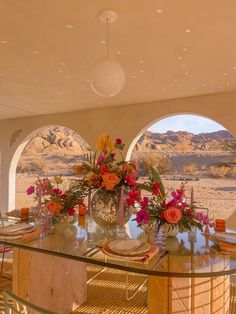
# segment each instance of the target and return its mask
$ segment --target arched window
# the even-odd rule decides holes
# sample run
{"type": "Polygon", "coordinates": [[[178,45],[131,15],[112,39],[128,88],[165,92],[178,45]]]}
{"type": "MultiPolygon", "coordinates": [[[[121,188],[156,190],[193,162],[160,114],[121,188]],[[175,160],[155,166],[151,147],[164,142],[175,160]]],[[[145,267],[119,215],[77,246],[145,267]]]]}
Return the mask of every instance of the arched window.
{"type": "Polygon", "coordinates": [[[15,186],[15,207],[18,208],[25,206],[33,205],[33,198],[26,195],[26,189],[35,181],[38,176],[43,177],[62,176],[65,182],[69,180],[70,177],[74,175],[74,167],[79,161],[84,154],[88,153],[91,149],[84,139],[81,138],[79,134],[70,129],[60,126],[48,126],[37,130],[30,134],[18,148],[13,158],[10,171],[12,187],[15,186]],[[15,179],[15,185],[14,184],[14,177],[15,179]]]}
{"type": "Polygon", "coordinates": [[[176,115],[160,120],[151,126],[140,136],[132,150],[129,152],[131,159],[135,159],[139,162],[140,175],[147,176],[147,171],[152,165],[158,169],[166,189],[169,192],[177,188],[183,181],[187,181],[186,188],[188,191],[187,195],[191,195],[191,190],[193,190],[194,200],[198,206],[209,209],[210,213],[216,217],[225,218],[227,219],[236,209],[236,139],[221,125],[209,119],[200,116],[192,115],[176,115]]]}

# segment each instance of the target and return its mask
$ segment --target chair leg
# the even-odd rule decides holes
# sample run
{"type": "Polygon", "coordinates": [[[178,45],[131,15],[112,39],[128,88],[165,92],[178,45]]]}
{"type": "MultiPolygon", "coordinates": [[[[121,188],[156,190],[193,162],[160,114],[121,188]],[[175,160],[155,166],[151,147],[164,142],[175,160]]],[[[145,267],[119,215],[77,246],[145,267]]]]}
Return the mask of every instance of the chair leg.
{"type": "Polygon", "coordinates": [[[0,277],[4,276],[3,275],[3,266],[5,254],[5,244],[3,250],[2,255],[1,262],[0,277]]]}
{"type": "Polygon", "coordinates": [[[6,247],[4,244],[3,248],[1,261],[0,272],[0,278],[4,278],[9,280],[13,280],[12,279],[4,275],[3,274],[4,259],[5,257],[6,247]]]}

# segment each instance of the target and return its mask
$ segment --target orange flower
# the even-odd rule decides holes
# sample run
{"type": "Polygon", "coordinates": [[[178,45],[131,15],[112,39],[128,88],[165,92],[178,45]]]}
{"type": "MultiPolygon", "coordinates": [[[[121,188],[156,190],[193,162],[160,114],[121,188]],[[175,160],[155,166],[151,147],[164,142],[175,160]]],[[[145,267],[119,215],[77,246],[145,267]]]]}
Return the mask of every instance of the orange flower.
{"type": "Polygon", "coordinates": [[[97,138],[96,145],[97,149],[101,150],[103,151],[107,149],[105,148],[109,148],[112,151],[116,150],[115,149],[115,148],[109,135],[103,134],[102,134],[97,138]]]}
{"type": "Polygon", "coordinates": [[[106,190],[113,190],[116,185],[119,184],[120,180],[120,179],[116,174],[112,173],[105,173],[102,177],[105,187],[106,190]]]}
{"type": "Polygon", "coordinates": [[[45,210],[52,214],[58,215],[62,209],[62,205],[60,203],[52,201],[48,201],[46,204],[45,208],[47,209],[45,210]]]}
{"type": "Polygon", "coordinates": [[[167,209],[163,212],[164,216],[164,217],[168,223],[176,224],[180,221],[182,217],[182,213],[180,209],[175,207],[171,207],[167,209]]]}
{"type": "Polygon", "coordinates": [[[83,166],[81,165],[76,165],[75,168],[75,172],[79,175],[81,175],[83,172],[83,166]]]}

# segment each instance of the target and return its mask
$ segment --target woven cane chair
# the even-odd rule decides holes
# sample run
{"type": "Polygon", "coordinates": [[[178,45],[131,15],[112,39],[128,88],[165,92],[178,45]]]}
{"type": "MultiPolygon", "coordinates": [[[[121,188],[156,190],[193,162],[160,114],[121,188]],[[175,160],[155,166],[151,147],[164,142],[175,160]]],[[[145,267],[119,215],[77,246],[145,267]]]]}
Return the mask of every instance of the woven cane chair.
{"type": "Polygon", "coordinates": [[[21,298],[10,291],[8,290],[4,290],[3,294],[4,302],[4,313],[7,314],[28,314],[32,313],[37,314],[57,314],[57,313],[44,309],[29,302],[21,298]]]}
{"type": "MultiPolygon", "coordinates": [[[[9,252],[12,252],[13,248],[12,247],[5,244],[0,244],[0,254],[3,254],[1,255],[0,274],[0,278],[3,277],[3,278],[11,280],[12,279],[8,277],[3,274],[3,268],[4,264],[5,254],[9,252]]],[[[5,225],[5,221],[1,213],[1,210],[0,213],[0,227],[4,227],[5,225]]]]}

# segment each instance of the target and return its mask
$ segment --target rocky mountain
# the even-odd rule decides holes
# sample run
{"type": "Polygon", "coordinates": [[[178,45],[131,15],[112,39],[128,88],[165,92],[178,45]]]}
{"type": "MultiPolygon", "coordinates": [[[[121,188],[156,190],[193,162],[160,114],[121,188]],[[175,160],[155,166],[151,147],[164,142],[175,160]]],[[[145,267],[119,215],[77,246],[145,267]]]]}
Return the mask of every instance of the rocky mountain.
{"type": "Polygon", "coordinates": [[[144,132],[142,136],[139,139],[135,147],[135,151],[147,150],[151,151],[154,150],[162,152],[164,154],[167,152],[178,152],[217,151],[221,151],[223,152],[236,150],[236,140],[231,133],[226,130],[220,130],[215,132],[195,134],[185,131],[168,131],[165,133],[155,133],[148,131],[144,132]]]}
{"type": "Polygon", "coordinates": [[[31,140],[25,148],[23,152],[23,155],[35,154],[40,153],[49,153],[55,151],[59,152],[62,151],[66,151],[77,154],[84,154],[90,151],[89,145],[81,138],[79,134],[67,128],[54,126],[56,127],[46,128],[42,130],[33,136],[31,140]]]}

